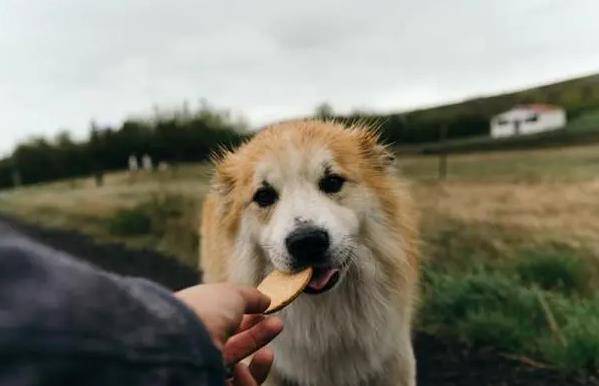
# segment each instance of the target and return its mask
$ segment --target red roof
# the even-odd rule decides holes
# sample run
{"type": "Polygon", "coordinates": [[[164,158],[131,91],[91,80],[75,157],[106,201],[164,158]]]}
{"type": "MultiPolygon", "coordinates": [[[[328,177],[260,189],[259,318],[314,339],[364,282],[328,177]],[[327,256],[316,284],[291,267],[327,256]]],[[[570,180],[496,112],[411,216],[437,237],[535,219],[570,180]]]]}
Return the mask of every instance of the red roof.
{"type": "Polygon", "coordinates": [[[556,106],[547,104],[539,103],[533,103],[531,104],[525,104],[514,106],[516,107],[514,108],[531,110],[539,113],[548,111],[559,110],[560,108],[556,106]]]}

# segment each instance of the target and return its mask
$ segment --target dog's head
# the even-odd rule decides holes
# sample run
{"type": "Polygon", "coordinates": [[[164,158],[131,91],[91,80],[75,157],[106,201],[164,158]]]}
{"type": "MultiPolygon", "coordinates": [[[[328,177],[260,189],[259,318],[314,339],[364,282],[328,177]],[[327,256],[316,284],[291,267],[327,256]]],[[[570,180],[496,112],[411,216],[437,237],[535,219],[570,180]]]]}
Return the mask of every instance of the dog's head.
{"type": "Polygon", "coordinates": [[[367,221],[386,223],[385,214],[395,202],[387,201],[392,157],[377,141],[377,134],[363,127],[347,128],[339,124],[314,121],[297,121],[279,125],[265,129],[236,151],[225,154],[217,164],[216,187],[224,202],[222,211],[228,232],[235,244],[252,252],[253,264],[267,272],[272,266],[283,271],[295,271],[311,265],[315,268],[315,273],[305,292],[320,293],[332,288],[359,257],[358,251],[364,247],[364,228],[367,221]]]}

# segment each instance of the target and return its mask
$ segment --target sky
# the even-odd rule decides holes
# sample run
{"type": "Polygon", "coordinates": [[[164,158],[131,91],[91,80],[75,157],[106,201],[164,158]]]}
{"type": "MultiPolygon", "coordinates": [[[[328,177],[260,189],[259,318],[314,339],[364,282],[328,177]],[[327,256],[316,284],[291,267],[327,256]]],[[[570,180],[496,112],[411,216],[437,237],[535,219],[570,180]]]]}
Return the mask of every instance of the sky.
{"type": "Polygon", "coordinates": [[[173,108],[187,100],[193,109],[205,98],[211,105],[244,115],[254,128],[272,121],[310,114],[318,104],[328,101],[338,113],[356,110],[381,111],[402,111],[532,86],[562,79],[599,72],[599,1],[593,0],[442,0],[374,0],[357,2],[325,0],[281,1],[184,0],[172,1],[144,0],[35,0],[0,0],[0,156],[8,154],[18,142],[39,134],[49,137],[68,129],[76,139],[86,137],[92,119],[101,125],[117,125],[131,115],[150,115],[154,106],[173,108]]]}

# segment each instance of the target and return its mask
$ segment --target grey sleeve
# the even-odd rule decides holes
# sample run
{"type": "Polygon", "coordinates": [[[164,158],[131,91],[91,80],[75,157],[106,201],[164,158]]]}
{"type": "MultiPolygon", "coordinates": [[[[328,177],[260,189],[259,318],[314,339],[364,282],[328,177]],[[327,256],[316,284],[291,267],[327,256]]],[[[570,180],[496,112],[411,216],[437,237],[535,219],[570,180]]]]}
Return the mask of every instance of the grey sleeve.
{"type": "Polygon", "coordinates": [[[199,319],[167,290],[147,280],[121,277],[98,270],[67,255],[35,243],[28,239],[4,238],[0,234],[0,385],[166,385],[223,385],[224,373],[221,357],[199,319]]]}

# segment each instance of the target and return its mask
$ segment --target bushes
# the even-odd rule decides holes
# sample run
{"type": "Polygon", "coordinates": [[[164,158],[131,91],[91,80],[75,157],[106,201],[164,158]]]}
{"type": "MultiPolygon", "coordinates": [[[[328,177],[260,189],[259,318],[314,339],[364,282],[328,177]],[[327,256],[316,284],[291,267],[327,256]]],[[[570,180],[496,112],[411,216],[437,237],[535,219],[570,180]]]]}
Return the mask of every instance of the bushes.
{"type": "Polygon", "coordinates": [[[123,209],[114,214],[108,221],[108,229],[111,234],[118,236],[128,236],[143,235],[149,233],[151,229],[151,220],[148,215],[138,208],[132,209],[123,209]]]}
{"type": "Polygon", "coordinates": [[[547,336],[540,340],[539,347],[545,358],[549,361],[567,369],[583,369],[591,372],[599,370],[599,296],[595,295],[592,299],[563,299],[559,302],[554,302],[555,312],[560,322],[561,333],[566,343],[565,347],[551,337],[547,336]]]}
{"type": "Polygon", "coordinates": [[[589,290],[589,267],[585,265],[583,261],[575,256],[564,252],[551,252],[526,251],[521,259],[514,268],[523,282],[529,285],[535,284],[546,290],[555,290],[568,293],[578,292],[582,294],[589,290]]]}
{"type": "Polygon", "coordinates": [[[480,262],[479,266],[468,270],[436,266],[425,266],[423,299],[420,315],[420,325],[429,332],[456,337],[471,344],[490,345],[509,352],[522,353],[536,357],[567,370],[586,369],[590,371],[599,371],[599,296],[590,296],[593,279],[590,267],[568,251],[551,250],[543,251],[524,250],[517,262],[480,262]],[[551,316],[557,321],[559,332],[552,331],[548,323],[551,316]],[[540,297],[546,302],[552,315],[547,314],[542,307],[540,297]]]}
{"type": "Polygon", "coordinates": [[[522,287],[516,280],[505,275],[480,270],[462,276],[443,273],[429,273],[424,305],[421,311],[424,324],[438,333],[455,335],[465,341],[475,344],[486,344],[512,351],[518,351],[524,348],[539,328],[544,328],[545,321],[542,310],[532,290],[522,287]]]}
{"type": "Polygon", "coordinates": [[[461,339],[477,345],[491,345],[503,350],[519,351],[530,336],[530,329],[526,328],[520,323],[520,319],[508,316],[502,311],[493,311],[489,312],[482,310],[467,313],[462,321],[458,325],[458,329],[461,333],[461,339]]]}
{"type": "Polygon", "coordinates": [[[182,262],[190,266],[196,266],[199,243],[198,233],[199,211],[197,201],[175,194],[154,194],[145,201],[133,208],[120,210],[107,220],[107,229],[112,235],[125,237],[138,236],[150,236],[147,241],[152,243],[152,247],[157,250],[178,256],[182,262]]]}

